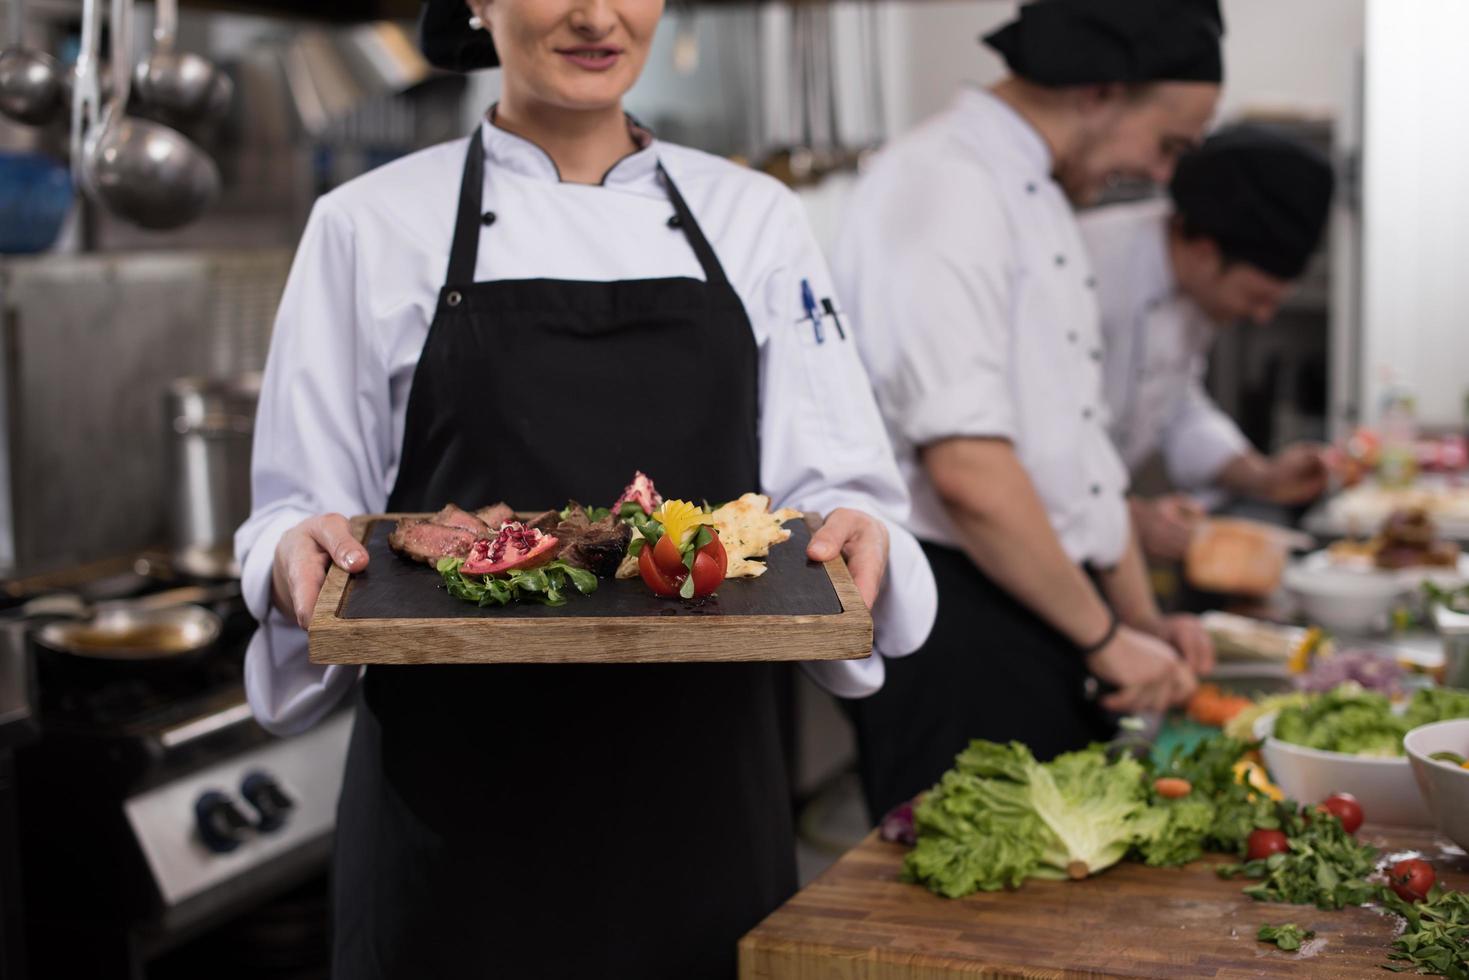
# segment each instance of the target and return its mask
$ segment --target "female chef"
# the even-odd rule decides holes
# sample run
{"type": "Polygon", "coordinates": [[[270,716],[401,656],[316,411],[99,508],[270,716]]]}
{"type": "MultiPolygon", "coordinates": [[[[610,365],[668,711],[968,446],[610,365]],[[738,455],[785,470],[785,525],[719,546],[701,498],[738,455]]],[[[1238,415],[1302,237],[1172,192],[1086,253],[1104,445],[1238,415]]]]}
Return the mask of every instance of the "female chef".
{"type": "MultiPolygon", "coordinates": [[[[877,647],[891,657],[917,649],[932,624],[936,602],[932,576],[914,540],[900,528],[909,504],[854,344],[811,310],[813,297],[830,298],[828,275],[796,198],[773,180],[698,151],[661,143],[622,111],[622,97],[638,78],[663,9],[663,0],[431,0],[424,21],[425,53],[442,66],[460,70],[503,65],[502,97],[468,139],[423,150],[349,183],[316,202],[282,299],[261,397],[253,469],[254,511],[236,537],[246,591],[262,625],[247,655],[248,696],[261,723],[282,733],[309,727],[356,685],[358,709],[339,808],[335,859],[336,975],[343,977],[696,977],[733,975],[737,939],[795,889],[793,834],[771,664],[376,666],[363,671],[308,663],[304,630],[329,561],[356,572],[368,561],[341,514],[433,510],[450,501],[542,507],[567,499],[612,500],[636,468],[682,498],[725,500],[757,487],[780,504],[829,514],[808,553],[819,561],[843,553],[875,618],[877,647]]],[[[819,666],[815,678],[843,697],[870,693],[882,684],[883,660],[819,666]]]]}

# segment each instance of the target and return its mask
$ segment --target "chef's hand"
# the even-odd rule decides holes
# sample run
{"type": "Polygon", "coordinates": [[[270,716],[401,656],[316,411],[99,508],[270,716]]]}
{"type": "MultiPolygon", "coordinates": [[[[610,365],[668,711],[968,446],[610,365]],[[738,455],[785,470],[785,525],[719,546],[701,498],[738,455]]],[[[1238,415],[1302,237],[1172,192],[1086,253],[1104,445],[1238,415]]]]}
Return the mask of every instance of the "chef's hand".
{"type": "Polygon", "coordinates": [[[1264,496],[1276,504],[1295,505],[1311,502],[1327,490],[1330,472],[1327,460],[1327,447],[1308,443],[1295,443],[1281,450],[1268,460],[1264,496]]]}
{"type": "Polygon", "coordinates": [[[1102,698],[1102,705],[1109,710],[1127,713],[1157,713],[1187,700],[1198,686],[1195,675],[1172,647],[1158,638],[1126,626],[1120,626],[1114,639],[1100,650],[1088,657],[1087,666],[1098,677],[1120,689],[1102,698]]]}
{"type": "Polygon", "coordinates": [[[1207,515],[1203,506],[1187,494],[1172,494],[1156,498],[1129,498],[1130,509],[1144,554],[1151,558],[1172,561],[1183,560],[1192,536],[1207,515]]]}
{"type": "Polygon", "coordinates": [[[1161,638],[1179,652],[1185,662],[1197,676],[1209,675],[1215,667],[1215,654],[1214,643],[1197,616],[1186,614],[1176,614],[1163,617],[1161,638]]]}
{"type": "Polygon", "coordinates": [[[879,520],[863,512],[847,508],[833,510],[813,536],[807,550],[808,559],[822,562],[829,561],[840,555],[845,558],[849,571],[864,602],[869,609],[874,605],[884,576],[889,550],[889,536],[886,526],[879,520]]]}
{"type": "Polygon", "coordinates": [[[294,619],[303,630],[309,627],[319,593],[325,580],[327,569],[333,563],[349,572],[358,572],[367,566],[368,555],[357,539],[352,536],[347,519],[339,514],[325,514],[306,519],[283,534],[276,548],[272,572],[272,597],[275,607],[285,615],[294,619]]]}

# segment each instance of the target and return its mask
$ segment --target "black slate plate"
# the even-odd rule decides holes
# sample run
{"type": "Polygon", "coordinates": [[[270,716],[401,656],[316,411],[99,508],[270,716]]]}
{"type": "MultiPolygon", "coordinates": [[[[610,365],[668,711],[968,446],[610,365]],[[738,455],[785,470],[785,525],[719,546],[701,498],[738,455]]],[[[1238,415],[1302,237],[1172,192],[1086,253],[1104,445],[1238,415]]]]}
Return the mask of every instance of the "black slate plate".
{"type": "Polygon", "coordinates": [[[787,542],[774,546],[767,561],[768,571],[757,579],[726,580],[712,597],[695,603],[663,599],[652,594],[640,580],[600,579],[597,591],[590,596],[572,595],[564,605],[552,608],[538,603],[513,603],[507,606],[482,608],[448,595],[438,573],[425,564],[403,560],[388,547],[387,538],[396,522],[376,521],[369,526],[366,541],[370,561],[367,569],[351,579],[340,614],[341,619],[549,618],[590,617],[802,615],[836,615],[842,612],[841,602],[823,566],[804,558],[812,531],[798,519],[785,526],[793,533],[787,542]]]}

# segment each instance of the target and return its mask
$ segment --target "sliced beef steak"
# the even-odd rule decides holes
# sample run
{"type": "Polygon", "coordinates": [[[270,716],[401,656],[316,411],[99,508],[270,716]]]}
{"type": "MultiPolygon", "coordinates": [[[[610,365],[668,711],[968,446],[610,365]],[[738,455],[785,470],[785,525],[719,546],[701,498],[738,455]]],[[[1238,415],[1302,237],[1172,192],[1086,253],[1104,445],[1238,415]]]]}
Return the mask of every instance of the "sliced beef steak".
{"type": "Polygon", "coordinates": [[[506,522],[514,519],[514,510],[503,502],[476,510],[473,515],[493,530],[497,529],[506,522]]]}
{"type": "Polygon", "coordinates": [[[477,538],[491,537],[489,525],[476,515],[468,512],[452,503],[444,506],[439,512],[429,519],[429,523],[463,530],[471,533],[477,538]]]}
{"type": "Polygon", "coordinates": [[[591,522],[581,506],[573,502],[568,508],[567,517],[556,524],[552,533],[561,541],[562,549],[559,557],[568,564],[588,570],[601,577],[610,577],[615,574],[631,538],[631,529],[626,525],[616,521],[611,516],[599,522],[591,522]]]}
{"type": "Polygon", "coordinates": [[[558,525],[561,521],[560,512],[556,510],[549,510],[535,515],[524,522],[526,526],[547,533],[554,533],[558,525]]]}
{"type": "Polygon", "coordinates": [[[401,520],[387,540],[394,551],[407,558],[424,562],[432,566],[442,557],[466,557],[476,539],[480,536],[468,530],[416,519],[401,520]]]}

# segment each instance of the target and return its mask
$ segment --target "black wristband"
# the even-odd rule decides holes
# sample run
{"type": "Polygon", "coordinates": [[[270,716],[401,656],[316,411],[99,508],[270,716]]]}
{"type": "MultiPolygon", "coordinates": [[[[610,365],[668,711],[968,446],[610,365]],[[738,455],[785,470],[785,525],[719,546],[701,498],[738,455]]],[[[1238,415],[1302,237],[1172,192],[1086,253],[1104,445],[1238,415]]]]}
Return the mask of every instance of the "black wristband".
{"type": "Polygon", "coordinates": [[[1115,611],[1108,606],[1110,622],[1103,636],[1095,643],[1078,647],[1081,656],[1089,656],[1098,652],[1107,646],[1116,636],[1122,624],[1115,611]]]}

